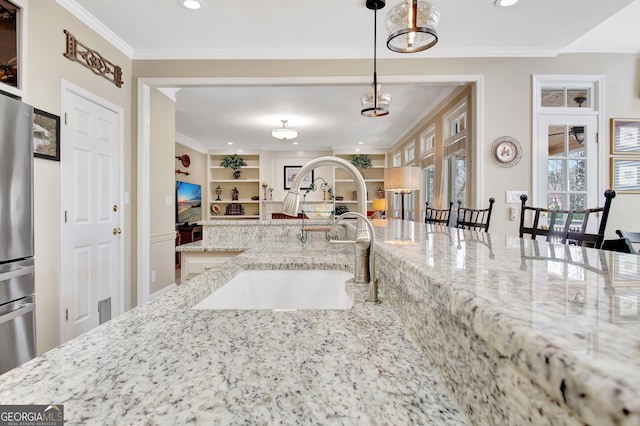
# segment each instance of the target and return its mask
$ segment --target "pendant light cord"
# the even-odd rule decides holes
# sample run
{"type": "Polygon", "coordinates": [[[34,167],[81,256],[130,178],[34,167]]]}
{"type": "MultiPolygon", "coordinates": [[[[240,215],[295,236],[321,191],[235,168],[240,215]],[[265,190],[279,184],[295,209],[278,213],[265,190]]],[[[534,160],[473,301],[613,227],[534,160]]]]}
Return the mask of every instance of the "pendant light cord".
{"type": "Polygon", "coordinates": [[[374,73],[373,77],[374,93],[374,113],[377,113],[378,107],[377,103],[378,99],[377,90],[377,69],[376,65],[377,61],[376,49],[377,31],[377,2],[375,2],[374,9],[374,73]]]}

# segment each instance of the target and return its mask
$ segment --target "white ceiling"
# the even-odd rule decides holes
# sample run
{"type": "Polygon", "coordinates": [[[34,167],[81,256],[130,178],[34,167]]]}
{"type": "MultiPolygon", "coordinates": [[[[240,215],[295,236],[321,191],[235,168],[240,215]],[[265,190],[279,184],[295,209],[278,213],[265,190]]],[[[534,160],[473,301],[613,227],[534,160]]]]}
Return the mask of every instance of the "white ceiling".
{"type": "MultiPolygon", "coordinates": [[[[133,59],[298,59],[371,58],[373,51],[373,12],[365,8],[364,0],[326,0],[319,2],[300,0],[242,1],[204,0],[205,7],[195,12],[180,7],[177,0],[56,0],[133,59]]],[[[456,86],[443,84],[388,84],[383,88],[393,96],[390,116],[380,118],[360,117],[359,97],[367,90],[367,82],[348,84],[181,88],[176,94],[176,128],[178,141],[202,148],[227,148],[226,142],[234,141],[233,149],[291,149],[291,144],[272,139],[269,132],[284,119],[301,132],[296,149],[348,148],[362,140],[364,148],[388,148],[412,124],[417,121],[456,86]]],[[[432,0],[442,15],[437,29],[440,39],[435,47],[424,52],[408,55],[391,52],[385,45],[384,16],[400,0],[388,0],[386,8],[378,12],[378,58],[552,56],[564,52],[607,52],[640,53],[640,0],[523,0],[512,8],[495,8],[493,0],[432,0]]]]}

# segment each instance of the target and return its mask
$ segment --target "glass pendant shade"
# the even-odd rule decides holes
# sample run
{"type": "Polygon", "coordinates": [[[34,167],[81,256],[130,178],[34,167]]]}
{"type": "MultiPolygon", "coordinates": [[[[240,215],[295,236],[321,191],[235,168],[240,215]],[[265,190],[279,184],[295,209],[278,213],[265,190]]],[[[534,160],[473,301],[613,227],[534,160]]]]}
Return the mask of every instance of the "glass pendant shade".
{"type": "Polygon", "coordinates": [[[391,101],[391,95],[381,90],[381,84],[372,84],[369,91],[361,96],[361,115],[368,117],[375,117],[387,115],[389,114],[389,109],[391,101]],[[375,101],[377,96],[377,102],[375,101]]]}
{"type": "Polygon", "coordinates": [[[288,140],[293,139],[297,137],[299,133],[296,129],[292,129],[287,126],[288,120],[281,120],[282,124],[282,128],[276,128],[272,130],[272,136],[277,139],[284,140],[288,140]]]}
{"type": "Polygon", "coordinates": [[[428,49],[436,44],[438,40],[437,33],[435,29],[439,22],[439,13],[433,4],[423,0],[403,0],[401,3],[390,9],[386,17],[386,27],[389,32],[387,42],[387,46],[390,50],[401,53],[410,53],[417,52],[428,49]]]}

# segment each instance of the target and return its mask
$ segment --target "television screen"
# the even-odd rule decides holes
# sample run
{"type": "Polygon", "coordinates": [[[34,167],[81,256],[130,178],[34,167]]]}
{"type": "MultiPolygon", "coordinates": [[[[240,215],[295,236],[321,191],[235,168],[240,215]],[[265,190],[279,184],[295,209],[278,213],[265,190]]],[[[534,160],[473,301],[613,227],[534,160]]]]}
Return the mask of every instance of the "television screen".
{"type": "Polygon", "coordinates": [[[176,222],[181,224],[186,223],[197,222],[202,220],[202,214],[201,185],[178,181],[176,183],[176,222]]]}

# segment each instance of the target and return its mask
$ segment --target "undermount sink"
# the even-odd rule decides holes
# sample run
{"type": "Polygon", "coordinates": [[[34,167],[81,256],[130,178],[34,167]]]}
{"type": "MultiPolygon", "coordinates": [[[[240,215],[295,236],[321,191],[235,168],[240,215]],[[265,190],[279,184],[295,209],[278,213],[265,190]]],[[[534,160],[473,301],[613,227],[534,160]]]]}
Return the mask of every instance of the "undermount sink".
{"type": "Polygon", "coordinates": [[[353,274],[345,271],[335,270],[245,270],[240,273],[196,305],[192,309],[215,310],[233,309],[246,310],[258,309],[281,310],[310,309],[352,309],[352,301],[346,290],[346,281],[353,279],[353,274]]]}

